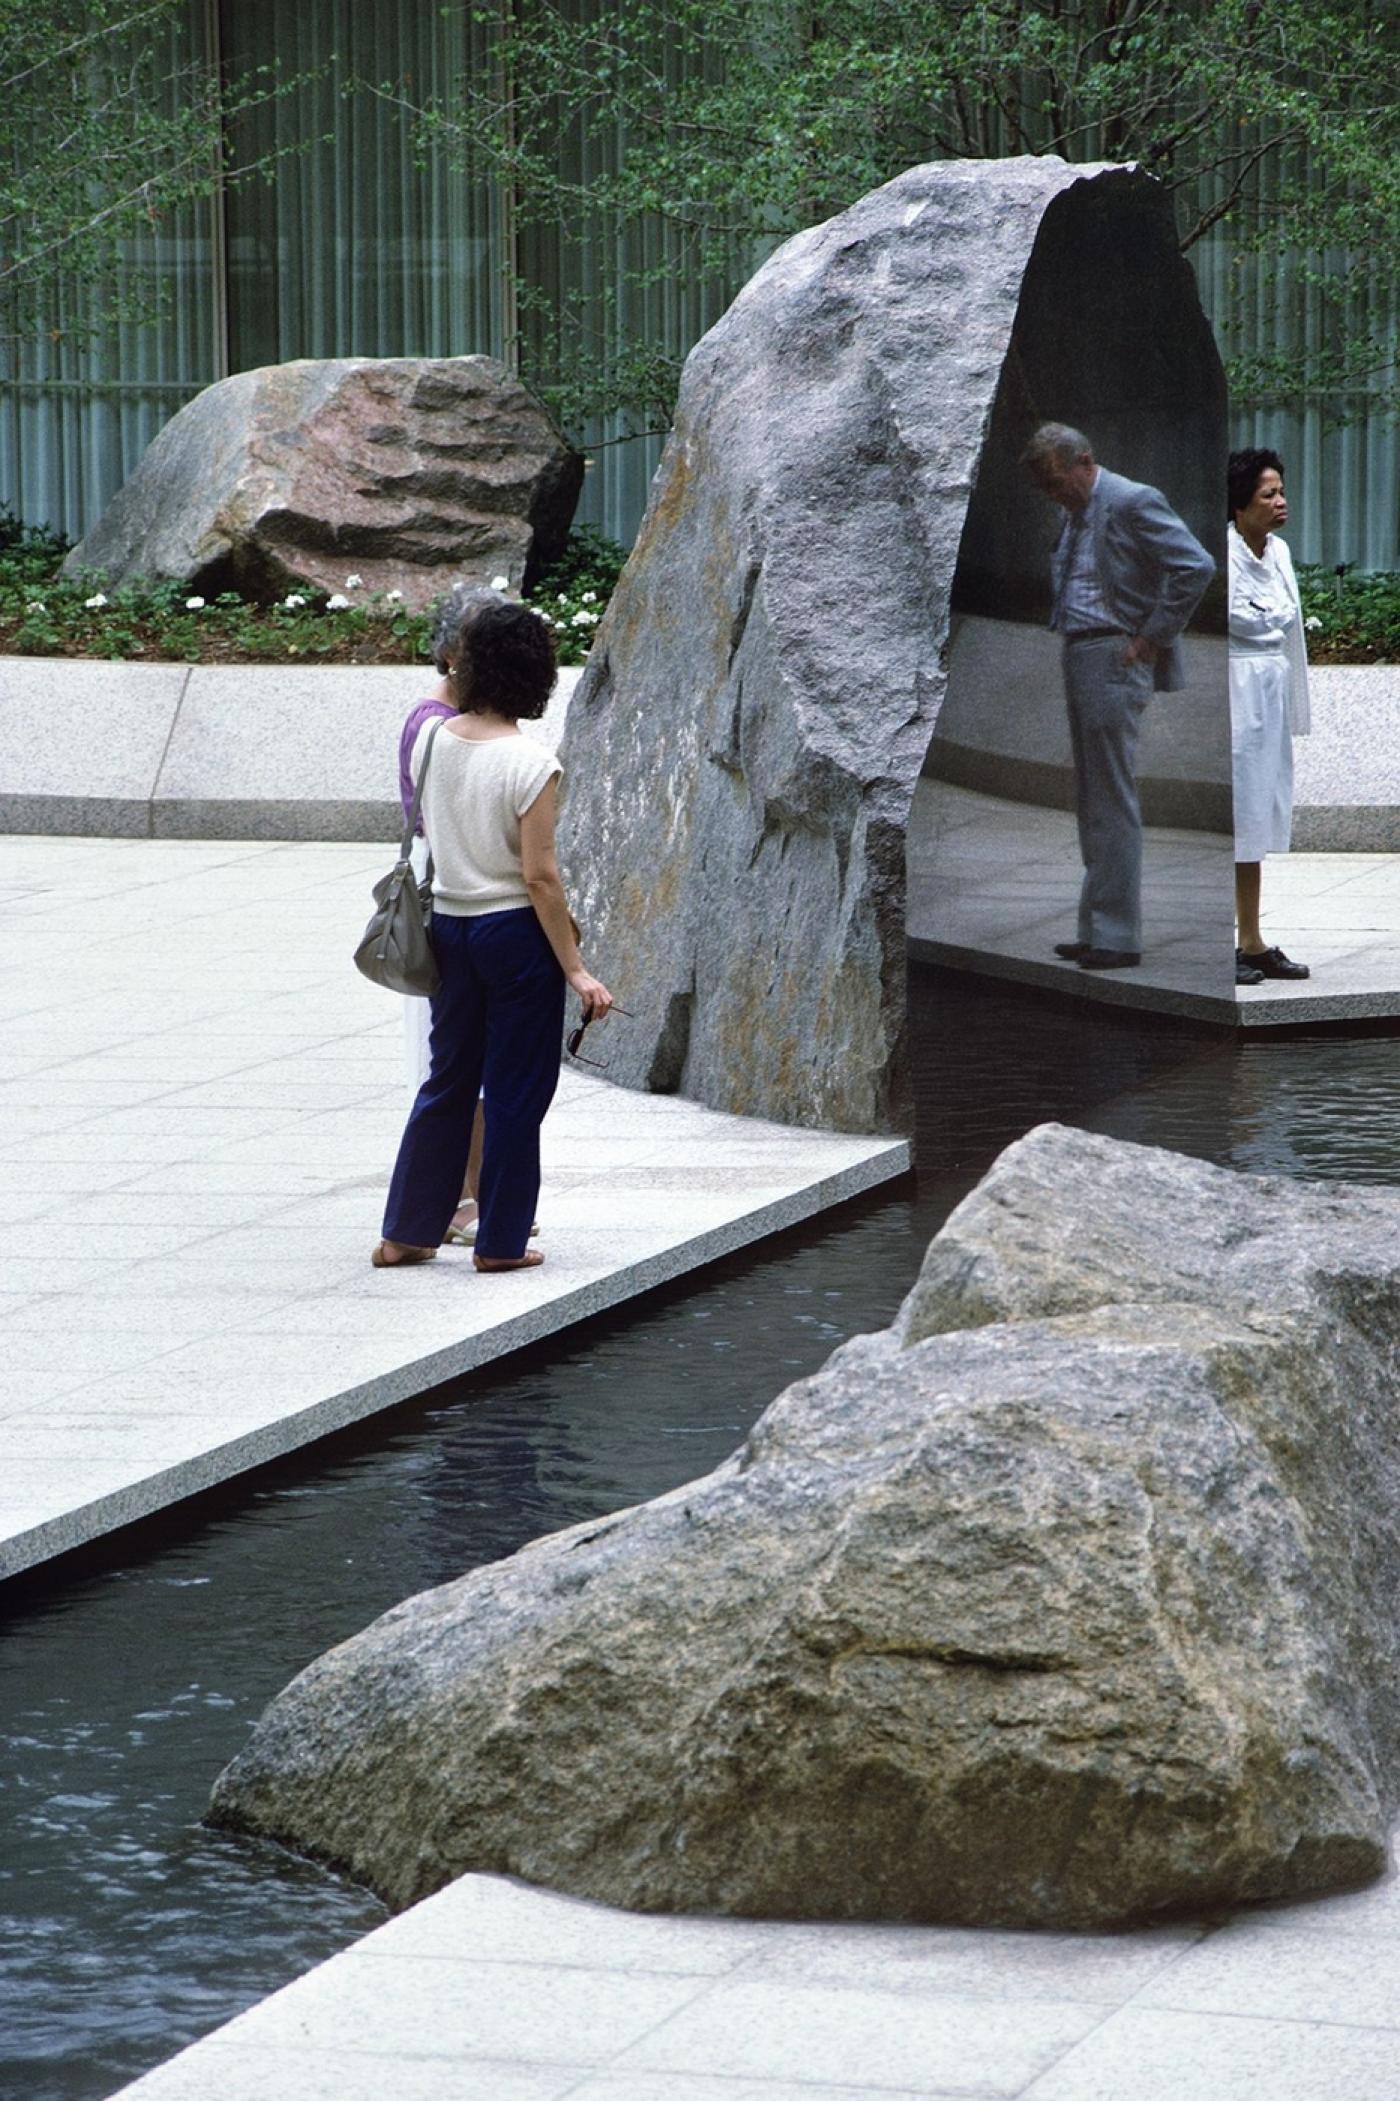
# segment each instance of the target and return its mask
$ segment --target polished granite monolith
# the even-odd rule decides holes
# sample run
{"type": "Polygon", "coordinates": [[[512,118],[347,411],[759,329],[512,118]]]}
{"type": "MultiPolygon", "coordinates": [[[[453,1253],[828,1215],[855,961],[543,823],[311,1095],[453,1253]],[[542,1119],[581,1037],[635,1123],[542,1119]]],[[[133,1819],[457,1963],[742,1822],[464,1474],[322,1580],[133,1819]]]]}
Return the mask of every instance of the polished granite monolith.
{"type": "MultiPolygon", "coordinates": [[[[904,1121],[906,825],[946,685],[951,598],[969,509],[998,399],[1007,429],[1065,412],[1066,372],[1094,381],[1113,412],[1108,438],[1188,394],[1203,361],[1220,370],[1161,187],[1138,172],[1074,167],[1052,157],[919,166],[778,249],[691,354],[649,508],[569,716],[561,852],[590,957],[633,1016],[609,1041],[610,1077],[781,1121],[867,1131],[904,1121]],[[1132,257],[1163,286],[1180,325],[1163,334],[1156,306],[1134,333],[1135,294],[1123,272],[1132,257]],[[1007,365],[1016,330],[1028,349],[1007,365]]],[[[1045,505],[1021,484],[1008,497],[1012,552],[1045,533],[1045,505]]],[[[1218,465],[1210,454],[1189,469],[1203,490],[1218,465]]],[[[1141,447],[1112,455],[1123,471],[1138,472],[1141,447]]],[[[1187,456],[1201,449],[1178,422],[1175,440],[1187,456]]]]}

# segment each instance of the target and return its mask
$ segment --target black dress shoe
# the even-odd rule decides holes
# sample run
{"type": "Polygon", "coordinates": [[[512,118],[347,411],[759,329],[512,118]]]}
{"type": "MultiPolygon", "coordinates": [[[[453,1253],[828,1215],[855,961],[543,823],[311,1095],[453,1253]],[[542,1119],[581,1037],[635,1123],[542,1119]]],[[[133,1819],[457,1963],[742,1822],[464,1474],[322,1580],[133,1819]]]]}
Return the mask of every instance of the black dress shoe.
{"type": "Polygon", "coordinates": [[[1090,946],[1083,949],[1078,958],[1079,968],[1086,970],[1109,970],[1135,967],[1141,963],[1141,952],[1104,949],[1090,946]]]}
{"type": "Polygon", "coordinates": [[[1055,943],[1054,952],[1057,956],[1070,961],[1078,962],[1088,950],[1089,944],[1078,941],[1055,943]]]}
{"type": "Polygon", "coordinates": [[[1265,979],[1300,980],[1310,978],[1309,966],[1292,961],[1277,945],[1258,952],[1246,952],[1237,948],[1236,961],[1258,970],[1265,979]]]}
{"type": "Polygon", "coordinates": [[[1235,966],[1235,986],[1252,986],[1264,982],[1264,972],[1237,951],[1235,966]]]}

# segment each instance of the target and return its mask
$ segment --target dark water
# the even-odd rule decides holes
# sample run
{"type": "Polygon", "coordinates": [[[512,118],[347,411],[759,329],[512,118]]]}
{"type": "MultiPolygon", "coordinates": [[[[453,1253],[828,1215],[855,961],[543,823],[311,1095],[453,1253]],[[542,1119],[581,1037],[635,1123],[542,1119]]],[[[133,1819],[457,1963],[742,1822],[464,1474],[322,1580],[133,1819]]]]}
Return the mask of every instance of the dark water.
{"type": "Polygon", "coordinates": [[[781,1386],[817,1366],[846,1335],[887,1323],[912,1279],[929,1235],[1007,1141],[1049,1118],[1259,1171],[1400,1184],[1400,1038],[1315,1036],[1239,1042],[1153,1020],[1033,1001],[999,989],[919,971],[911,997],[921,1165],[918,1185],[851,1207],[549,1345],[441,1390],[408,1408],[125,1540],[106,1558],[8,1587],[0,1669],[0,2095],[7,2101],[68,2101],[105,2094],[376,1924],[383,1911],[364,1893],[277,1851],[205,1832],[198,1823],[211,1783],[265,1703],[299,1667],[397,1600],[557,1528],[658,1493],[721,1460],[781,1386]]]}

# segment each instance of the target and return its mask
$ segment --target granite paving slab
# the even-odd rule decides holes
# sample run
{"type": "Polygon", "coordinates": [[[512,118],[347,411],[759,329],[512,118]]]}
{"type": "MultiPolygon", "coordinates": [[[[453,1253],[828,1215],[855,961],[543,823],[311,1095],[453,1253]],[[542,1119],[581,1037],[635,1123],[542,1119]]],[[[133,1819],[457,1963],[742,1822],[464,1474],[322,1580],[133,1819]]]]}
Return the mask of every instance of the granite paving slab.
{"type": "Polygon", "coordinates": [[[14,903],[0,936],[0,1009],[9,1064],[0,1073],[0,1425],[0,1577],[17,1573],[613,1305],[907,1170],[907,1145],[729,1119],[679,1099],[636,1096],[579,1067],[566,1070],[544,1138],[544,1267],[512,1275],[478,1276],[468,1250],[444,1250],[431,1266],[380,1274],[368,1262],[406,1106],[401,1002],[360,979],[349,961],[385,851],[367,844],[235,844],[16,836],[0,839],[0,888],[14,903]]]}
{"type": "Polygon", "coordinates": [[[121,2101],[302,2101],[406,2094],[418,2101],[494,2101],[536,2091],[590,2101],[965,2101],[972,2096],[1056,2101],[1394,2101],[1400,1967],[1396,1879],[1344,1897],[1097,1936],[634,1915],[490,1875],[466,1875],[122,2090],[121,2101]]]}

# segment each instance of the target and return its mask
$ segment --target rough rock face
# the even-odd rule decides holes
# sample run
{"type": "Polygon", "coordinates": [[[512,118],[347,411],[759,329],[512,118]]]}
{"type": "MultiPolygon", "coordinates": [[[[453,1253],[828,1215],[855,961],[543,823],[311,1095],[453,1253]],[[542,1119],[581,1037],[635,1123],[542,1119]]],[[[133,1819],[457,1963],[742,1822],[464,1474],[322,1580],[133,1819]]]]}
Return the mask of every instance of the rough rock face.
{"type": "Polygon", "coordinates": [[[1045,1126],[1009,1150],[931,1245],[922,1276],[892,1331],[854,1341],[770,1406],[739,1453],[713,1474],[652,1503],[563,1533],[401,1606],[311,1667],[275,1702],[215,1790],[212,1818],[331,1859],[401,1907],[466,1870],[499,1871],[637,1909],[1086,1927],[1349,1884],[1380,1870],[1400,1773],[1400,1409],[1400,1196],[1242,1177],[1169,1154],[1045,1126]]]}
{"type": "MultiPolygon", "coordinates": [[[[1171,228],[1169,199],[1145,175],[1079,169],[1051,157],[917,167],[777,251],[691,354],[647,513],[569,716],[561,852],[590,958],[638,1016],[609,1043],[612,1078],[788,1122],[877,1131],[902,1122],[900,1048],[905,1012],[905,831],[944,685],[950,597],[968,505],[1033,250],[1052,214],[1083,219],[1081,251],[1117,261],[1105,228],[1122,214],[1174,284],[1183,314],[1200,310],[1171,228]]],[[[1161,394],[1178,349],[1158,328],[1151,343],[1120,342],[1111,379],[1117,415],[1161,394]]],[[[1042,341],[1084,340],[1083,284],[1044,285],[1042,341]]],[[[1018,389],[1033,421],[1061,410],[1060,376],[1027,371],[1018,389]]],[[[1032,510],[1018,475],[1016,509],[1032,510]]]]}
{"type": "Polygon", "coordinates": [[[460,575],[485,581],[503,572],[514,586],[563,547],[581,484],[582,464],[526,389],[497,362],[482,355],[439,359],[298,361],[241,373],[205,389],[162,429],[92,532],[71,552],[64,568],[101,570],[113,581],[144,577],[178,581],[207,594],[229,588],[264,597],[306,584],[343,592],[348,573],[361,576],[365,592],[399,589],[414,609],[428,605],[460,575]]]}

